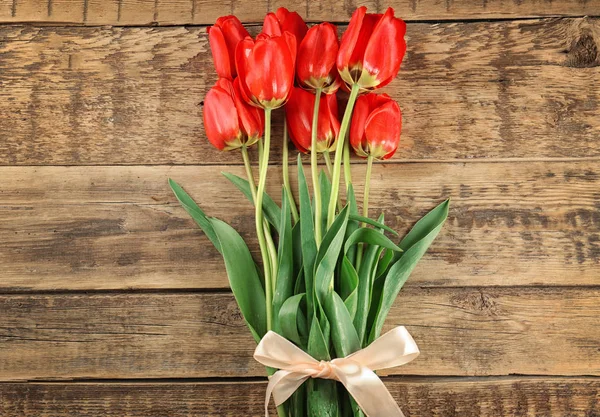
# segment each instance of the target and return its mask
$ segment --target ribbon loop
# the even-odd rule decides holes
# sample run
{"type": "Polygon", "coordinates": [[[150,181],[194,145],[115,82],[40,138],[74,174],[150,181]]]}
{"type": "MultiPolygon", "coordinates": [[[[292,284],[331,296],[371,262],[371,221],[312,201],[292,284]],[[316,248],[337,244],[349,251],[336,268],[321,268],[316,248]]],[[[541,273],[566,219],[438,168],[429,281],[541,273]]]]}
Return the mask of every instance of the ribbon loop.
{"type": "Polygon", "coordinates": [[[278,407],[284,402],[309,378],[333,379],[341,382],[363,411],[367,417],[405,417],[402,412],[381,380],[374,371],[403,365],[415,359],[419,354],[419,350],[413,338],[403,326],[399,326],[374,341],[371,345],[344,358],[337,358],[330,361],[317,361],[285,338],[271,331],[265,335],[255,350],[254,358],[262,364],[280,369],[270,379],[267,388],[265,404],[265,417],[269,416],[268,411],[269,401],[272,395],[278,407]]]}

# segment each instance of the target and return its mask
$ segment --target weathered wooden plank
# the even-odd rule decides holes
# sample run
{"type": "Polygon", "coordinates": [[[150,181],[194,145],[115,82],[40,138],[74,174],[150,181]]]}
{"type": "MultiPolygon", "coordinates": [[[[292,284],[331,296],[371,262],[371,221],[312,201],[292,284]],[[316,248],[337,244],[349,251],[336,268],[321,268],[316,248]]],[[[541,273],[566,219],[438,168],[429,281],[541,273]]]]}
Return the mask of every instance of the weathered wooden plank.
{"type": "MultiPolygon", "coordinates": [[[[233,297],[229,294],[179,294],[24,295],[0,296],[0,380],[83,378],[153,378],[262,376],[265,370],[251,358],[255,345],[241,318],[233,297]]],[[[600,375],[600,309],[598,288],[490,288],[420,289],[412,287],[404,290],[390,314],[387,325],[406,325],[419,345],[422,355],[411,364],[389,371],[394,374],[471,376],[520,374],[541,375],[600,375]]]]}
{"type": "MultiPolygon", "coordinates": [[[[224,170],[244,176],[243,169],[234,167],[0,167],[0,270],[2,291],[68,290],[142,288],[228,288],[221,257],[176,201],[167,184],[168,176],[181,183],[206,211],[231,223],[247,240],[252,250],[256,250],[252,205],[218,172],[224,170]]],[[[403,233],[421,216],[445,198],[452,197],[450,217],[444,229],[409,281],[408,286],[597,285],[600,274],[600,179],[597,160],[576,162],[436,163],[392,164],[376,165],[372,180],[371,213],[385,212],[387,223],[403,233]]],[[[278,200],[281,172],[272,167],[269,188],[270,194],[278,200]]],[[[353,169],[358,195],[362,195],[364,168],[363,164],[353,169]]]]}
{"type": "MultiPolygon", "coordinates": [[[[201,100],[215,78],[204,28],[42,28],[0,27],[1,46],[0,79],[0,165],[189,164],[240,163],[236,155],[214,151],[205,141],[201,120],[201,100]]],[[[587,18],[435,24],[409,24],[409,52],[399,78],[385,90],[399,100],[404,112],[403,140],[396,159],[424,160],[494,158],[599,157],[600,124],[598,91],[593,87],[600,77],[599,20],[587,18]]]]}
{"type": "Polygon", "coordinates": [[[505,2],[498,0],[491,0],[477,3],[467,0],[458,0],[443,3],[432,0],[392,0],[384,4],[371,0],[355,3],[322,0],[301,2],[261,0],[257,2],[230,1],[226,4],[212,0],[47,0],[0,0],[0,23],[27,22],[52,24],[85,25],[174,25],[211,24],[221,15],[234,14],[246,22],[261,22],[266,12],[284,6],[297,11],[306,19],[313,21],[326,20],[340,22],[348,21],[354,9],[360,5],[366,5],[372,13],[376,11],[383,12],[387,6],[394,7],[399,15],[408,20],[483,19],[500,19],[520,17],[600,15],[600,3],[596,0],[581,1],[571,0],[554,1],[541,4],[535,0],[528,0],[516,2],[505,2]]]}
{"type": "MultiPolygon", "coordinates": [[[[125,417],[168,416],[172,417],[205,416],[264,416],[263,406],[266,384],[257,382],[225,383],[44,383],[6,383],[0,385],[0,411],[4,417],[31,415],[42,417],[70,417],[75,416],[98,417],[110,415],[125,417]]],[[[520,377],[475,379],[455,378],[385,378],[386,385],[407,416],[451,417],[460,415],[466,417],[503,417],[508,416],[531,417],[547,416],[566,417],[594,417],[600,410],[600,383],[597,378],[542,378],[520,377]]]]}

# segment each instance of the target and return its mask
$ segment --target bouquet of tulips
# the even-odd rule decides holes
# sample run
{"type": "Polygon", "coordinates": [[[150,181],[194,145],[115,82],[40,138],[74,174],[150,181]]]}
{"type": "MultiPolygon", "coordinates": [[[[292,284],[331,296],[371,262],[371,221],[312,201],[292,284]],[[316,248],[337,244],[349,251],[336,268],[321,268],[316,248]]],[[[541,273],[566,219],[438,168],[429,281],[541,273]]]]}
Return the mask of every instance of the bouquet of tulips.
{"type": "Polygon", "coordinates": [[[340,42],[335,24],[321,23],[309,28],[298,14],[282,8],[266,16],[262,32],[253,39],[235,16],[223,16],[207,30],[218,79],[204,99],[204,122],[207,139],[219,150],[240,150],[248,178],[224,174],[255,206],[255,223],[261,258],[257,263],[240,235],[227,223],[206,215],[178,184],[169,180],[176,197],[223,256],[231,288],[246,322],[258,345],[256,356],[271,376],[267,400],[273,392],[279,416],[401,416],[400,410],[390,406],[390,412],[376,404],[392,398],[373,371],[404,363],[419,352],[405,329],[380,338],[386,316],[405,281],[440,230],[448,214],[448,200],[424,216],[402,240],[397,240],[398,233],[385,225],[383,213],[376,219],[369,218],[369,184],[373,161],[391,158],[399,145],[401,129],[401,109],[388,95],[372,93],[395,79],[406,50],[404,22],[390,8],[383,14],[367,14],[364,6],[356,10],[340,42]],[[269,169],[272,142],[283,147],[281,205],[264,192],[269,169]],[[350,149],[368,161],[361,215],[351,180],[350,149]],[[405,347],[404,359],[377,366],[371,362],[388,354],[381,353],[395,336],[400,338],[391,348],[405,347]],[[288,162],[288,135],[298,150],[296,197],[290,185],[288,162]],[[271,123],[273,111],[285,112],[283,138],[272,139],[271,123]],[[258,146],[258,183],[255,178],[247,148],[258,146]],[[338,89],[349,94],[341,122],[338,118],[338,89]],[[310,154],[310,177],[306,177],[301,154],[310,154]],[[375,390],[361,389],[362,383],[378,385],[375,390]]]}

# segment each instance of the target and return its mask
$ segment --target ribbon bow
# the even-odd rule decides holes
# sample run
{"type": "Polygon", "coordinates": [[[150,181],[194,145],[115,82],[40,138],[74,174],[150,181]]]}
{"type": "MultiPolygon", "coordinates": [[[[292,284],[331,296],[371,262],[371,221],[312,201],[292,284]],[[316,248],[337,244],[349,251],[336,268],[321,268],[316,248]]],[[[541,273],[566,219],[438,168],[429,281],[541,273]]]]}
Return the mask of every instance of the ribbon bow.
{"type": "Polygon", "coordinates": [[[344,358],[337,358],[330,361],[318,361],[283,337],[271,331],[264,336],[255,350],[254,358],[263,365],[280,369],[270,377],[267,388],[265,404],[265,416],[269,417],[268,410],[271,394],[277,406],[283,403],[309,378],[331,379],[341,382],[359,406],[368,417],[404,417],[403,413],[381,380],[374,371],[403,365],[415,359],[419,354],[419,350],[414,340],[405,327],[399,326],[380,337],[367,347],[344,358]]]}

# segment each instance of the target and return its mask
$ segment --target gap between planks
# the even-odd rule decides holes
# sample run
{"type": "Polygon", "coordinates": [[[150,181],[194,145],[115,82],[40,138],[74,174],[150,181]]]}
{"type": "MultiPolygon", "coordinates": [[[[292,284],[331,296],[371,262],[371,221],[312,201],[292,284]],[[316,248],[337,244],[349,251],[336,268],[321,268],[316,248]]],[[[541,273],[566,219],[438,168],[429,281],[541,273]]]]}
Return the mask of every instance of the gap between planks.
{"type": "MultiPolygon", "coordinates": [[[[0,386],[11,384],[44,385],[97,385],[101,384],[114,385],[213,385],[237,383],[266,385],[266,376],[262,377],[221,377],[199,378],[142,378],[104,379],[100,378],[54,379],[38,379],[11,381],[7,380],[0,380],[0,386]]],[[[457,376],[450,375],[430,376],[404,374],[402,375],[387,375],[382,377],[383,381],[393,382],[417,383],[486,382],[499,382],[524,380],[537,381],[568,380],[586,379],[600,381],[600,376],[590,375],[570,375],[566,376],[556,375],[513,374],[507,375],[457,376]]]]}
{"type": "MultiPolygon", "coordinates": [[[[222,295],[233,294],[230,288],[207,288],[199,287],[197,288],[162,288],[158,289],[146,288],[120,289],[79,289],[67,290],[63,289],[57,290],[26,290],[18,289],[12,290],[4,288],[0,288],[0,297],[23,296],[42,296],[46,295],[57,296],[64,296],[87,295],[91,296],[102,295],[112,295],[116,296],[125,295],[190,295],[207,294],[222,295]]],[[[600,285],[555,285],[551,284],[537,285],[530,284],[520,285],[491,285],[487,286],[477,285],[454,285],[435,285],[427,286],[415,285],[411,286],[412,289],[425,290],[458,290],[462,289],[486,291],[491,290],[509,291],[516,289],[520,289],[524,290],[531,289],[574,290],[580,290],[584,289],[595,290],[600,289],[600,285]]]]}
{"type": "MultiPolygon", "coordinates": [[[[70,21],[47,21],[24,20],[20,21],[0,21],[0,27],[7,26],[19,26],[42,27],[47,29],[82,28],[126,28],[130,29],[160,28],[176,28],[180,27],[193,28],[204,28],[212,26],[212,23],[168,23],[150,22],[147,24],[100,24],[92,24],[70,21]]],[[[482,18],[478,17],[474,18],[436,19],[420,19],[402,18],[406,23],[417,24],[434,24],[486,23],[513,22],[542,19],[560,19],[595,18],[600,17],[600,13],[596,14],[582,14],[574,15],[562,14],[540,15],[531,15],[514,17],[482,18]]],[[[262,27],[263,21],[242,21],[243,25],[249,28],[254,27],[262,27]]],[[[345,20],[337,21],[329,20],[329,22],[337,26],[345,26],[349,24],[349,20],[345,20]]],[[[322,20],[316,20],[304,19],[308,26],[324,22],[322,20]]]]}
{"type": "MultiPolygon", "coordinates": [[[[542,162],[557,163],[580,162],[588,162],[600,161],[600,156],[595,156],[591,157],[554,157],[532,158],[475,158],[453,159],[401,159],[381,161],[376,161],[375,164],[386,165],[417,164],[463,164],[467,163],[471,164],[480,163],[521,163],[542,162]]],[[[191,164],[181,163],[176,163],[166,164],[162,163],[152,164],[117,164],[113,163],[107,164],[99,164],[87,163],[83,165],[73,164],[36,164],[0,165],[0,169],[5,168],[26,168],[49,167],[72,167],[85,168],[86,166],[93,167],[159,167],[163,166],[174,167],[217,167],[222,166],[226,167],[239,166],[243,166],[242,160],[230,163],[226,161],[216,163],[195,163],[191,164]]],[[[351,164],[365,164],[366,160],[354,158],[351,164]]],[[[277,167],[282,166],[277,162],[270,162],[269,167],[277,167]]],[[[290,163],[295,163],[296,157],[290,157],[290,163]]],[[[257,161],[250,161],[254,166],[257,161]]],[[[304,158],[303,163],[309,162],[304,158]]]]}

